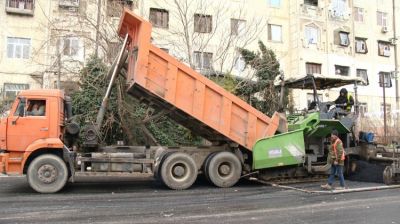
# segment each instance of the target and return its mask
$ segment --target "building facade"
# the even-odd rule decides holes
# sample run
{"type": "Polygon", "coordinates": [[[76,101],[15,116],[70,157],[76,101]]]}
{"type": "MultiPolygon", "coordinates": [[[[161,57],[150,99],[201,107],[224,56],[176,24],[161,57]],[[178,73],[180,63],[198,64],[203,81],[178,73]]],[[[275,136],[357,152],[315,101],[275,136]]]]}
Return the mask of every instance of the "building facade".
{"type": "MultiPolygon", "coordinates": [[[[0,78],[1,100],[10,101],[19,90],[27,88],[74,88],[80,70],[91,55],[95,54],[105,58],[106,63],[111,63],[117,52],[120,42],[115,31],[123,7],[128,7],[151,22],[153,26],[153,43],[205,75],[231,74],[243,78],[253,78],[251,70],[247,69],[237,49],[243,48],[257,50],[259,40],[263,41],[266,46],[274,50],[280,62],[282,71],[286,77],[303,76],[307,74],[319,74],[331,76],[360,77],[368,81],[369,86],[357,86],[362,115],[374,117],[379,121],[377,125],[382,127],[383,97],[383,86],[385,86],[386,111],[392,123],[398,116],[395,96],[395,59],[394,55],[396,40],[394,36],[393,0],[374,0],[367,3],[363,0],[252,0],[223,0],[219,1],[205,0],[16,0],[3,0],[0,4],[0,64],[0,78]]],[[[292,101],[297,109],[306,108],[311,100],[311,92],[300,91],[292,93],[292,101]]],[[[338,95],[338,90],[319,92],[322,101],[333,101],[338,95]]],[[[400,28],[400,2],[395,8],[397,21],[396,26],[399,34],[400,28]]],[[[354,94],[353,86],[347,86],[348,91],[354,94]]]]}

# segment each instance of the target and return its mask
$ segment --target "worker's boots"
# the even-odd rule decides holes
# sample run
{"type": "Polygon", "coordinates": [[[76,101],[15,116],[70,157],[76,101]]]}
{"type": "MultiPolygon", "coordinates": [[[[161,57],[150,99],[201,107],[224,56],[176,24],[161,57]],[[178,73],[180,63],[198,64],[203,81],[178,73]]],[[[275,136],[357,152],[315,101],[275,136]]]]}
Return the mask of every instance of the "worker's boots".
{"type": "Polygon", "coordinates": [[[323,184],[325,185],[321,185],[321,188],[325,190],[332,190],[332,186],[328,184],[323,184]]]}

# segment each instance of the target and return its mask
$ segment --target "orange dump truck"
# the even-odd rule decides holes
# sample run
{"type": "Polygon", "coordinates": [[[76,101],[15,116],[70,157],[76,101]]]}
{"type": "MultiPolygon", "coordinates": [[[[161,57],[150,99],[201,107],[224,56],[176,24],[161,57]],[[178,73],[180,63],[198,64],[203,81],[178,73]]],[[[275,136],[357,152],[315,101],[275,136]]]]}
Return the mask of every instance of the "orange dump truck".
{"type": "MultiPolygon", "coordinates": [[[[17,175],[26,174],[30,186],[38,192],[49,193],[60,191],[68,180],[74,181],[74,176],[110,176],[149,175],[159,179],[172,189],[185,189],[191,186],[199,173],[204,173],[209,181],[218,187],[228,187],[234,185],[243,174],[251,172],[252,166],[251,150],[256,141],[261,138],[274,135],[277,131],[280,122],[278,113],[271,118],[256,110],[248,104],[174,58],[170,55],[151,44],[151,24],[129,11],[124,11],[119,28],[119,35],[127,40],[119,54],[119,60],[123,52],[127,52],[128,69],[127,74],[128,93],[161,109],[167,110],[170,117],[195,133],[213,142],[212,146],[196,147],[178,147],[112,146],[101,146],[92,142],[89,153],[75,146],[80,127],[72,121],[72,106],[70,100],[59,90],[33,90],[21,91],[14,103],[8,117],[2,119],[0,125],[0,172],[17,175]],[[41,114],[34,114],[35,104],[42,107],[41,114]]],[[[90,143],[95,132],[88,128],[86,139],[90,143]]]]}

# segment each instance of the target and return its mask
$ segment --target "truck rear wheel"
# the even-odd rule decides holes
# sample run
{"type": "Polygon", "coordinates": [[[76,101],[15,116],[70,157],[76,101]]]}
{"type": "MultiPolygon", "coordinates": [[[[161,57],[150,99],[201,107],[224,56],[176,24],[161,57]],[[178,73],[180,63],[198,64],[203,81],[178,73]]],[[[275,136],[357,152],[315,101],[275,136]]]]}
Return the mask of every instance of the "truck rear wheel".
{"type": "Polygon", "coordinates": [[[57,192],[62,189],[65,185],[67,181],[68,177],[68,171],[67,167],[65,163],[62,159],[55,155],[50,154],[46,154],[38,157],[33,160],[29,166],[27,172],[27,178],[28,182],[32,188],[36,191],[40,193],[53,193],[57,192]]]}
{"type": "Polygon", "coordinates": [[[236,184],[240,178],[242,170],[241,164],[238,158],[233,153],[227,152],[219,152],[211,157],[209,161],[205,164],[206,166],[206,174],[211,182],[218,187],[230,187],[236,184]]]}
{"type": "Polygon", "coordinates": [[[175,152],[167,156],[161,165],[160,175],[161,179],[165,185],[172,189],[181,190],[189,188],[195,181],[197,179],[198,171],[195,161],[188,154],[179,152],[175,152]]]}

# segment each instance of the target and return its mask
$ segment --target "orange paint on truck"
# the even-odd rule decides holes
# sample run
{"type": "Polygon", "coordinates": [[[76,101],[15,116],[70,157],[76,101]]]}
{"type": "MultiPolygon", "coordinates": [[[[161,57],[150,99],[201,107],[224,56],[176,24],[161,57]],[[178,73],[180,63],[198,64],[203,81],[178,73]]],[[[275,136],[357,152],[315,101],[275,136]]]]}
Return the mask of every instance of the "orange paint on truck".
{"type": "Polygon", "coordinates": [[[8,117],[0,119],[0,149],[8,153],[0,153],[0,172],[15,175],[22,174],[25,163],[31,154],[37,150],[42,149],[62,149],[63,145],[62,140],[62,133],[64,114],[63,107],[64,93],[60,90],[25,90],[20,92],[11,109],[8,117]],[[28,101],[40,100],[45,102],[45,114],[42,116],[19,116],[17,110],[21,96],[28,101]]]}

